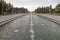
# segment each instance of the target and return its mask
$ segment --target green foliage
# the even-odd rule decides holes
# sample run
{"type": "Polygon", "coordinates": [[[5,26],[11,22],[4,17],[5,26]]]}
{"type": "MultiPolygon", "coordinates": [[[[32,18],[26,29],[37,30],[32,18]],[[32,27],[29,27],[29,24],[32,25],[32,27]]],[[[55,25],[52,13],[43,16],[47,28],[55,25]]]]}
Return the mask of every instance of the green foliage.
{"type": "Polygon", "coordinates": [[[53,9],[51,4],[50,7],[39,7],[36,9],[35,10],[36,13],[46,13],[53,14],[60,15],[60,4],[57,4],[55,8],[53,9]]]}
{"type": "Polygon", "coordinates": [[[0,1],[0,14],[6,14],[4,13],[8,14],[6,13],[11,13],[12,11],[13,6],[9,3],[8,5],[5,1],[0,1]]]}
{"type": "Polygon", "coordinates": [[[14,8],[16,14],[17,13],[27,13],[28,11],[28,10],[22,7],[23,8],[14,8]]]}
{"type": "Polygon", "coordinates": [[[40,13],[49,13],[49,7],[43,7],[45,8],[41,7],[43,8],[40,7],[36,9],[35,12],[40,13]]]}
{"type": "Polygon", "coordinates": [[[7,14],[18,13],[24,13],[28,12],[28,10],[22,7],[23,8],[14,8],[10,3],[8,4],[4,1],[0,1],[0,14],[7,14]]]}
{"type": "Polygon", "coordinates": [[[60,13],[60,4],[57,4],[56,9],[55,7],[56,13],[60,13]]]}
{"type": "Polygon", "coordinates": [[[2,3],[4,2],[0,1],[0,14],[2,14],[2,3]]]}

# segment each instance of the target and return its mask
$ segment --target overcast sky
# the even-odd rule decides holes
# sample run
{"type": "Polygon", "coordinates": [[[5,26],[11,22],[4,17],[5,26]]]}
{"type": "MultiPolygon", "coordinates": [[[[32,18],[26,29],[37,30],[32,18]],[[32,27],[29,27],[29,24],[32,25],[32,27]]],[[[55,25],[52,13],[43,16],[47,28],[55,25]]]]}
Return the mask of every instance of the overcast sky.
{"type": "Polygon", "coordinates": [[[10,3],[15,7],[23,7],[28,8],[29,11],[32,11],[38,7],[47,6],[49,6],[51,4],[53,8],[57,5],[56,4],[60,3],[60,0],[4,0],[8,3],[10,3]]]}

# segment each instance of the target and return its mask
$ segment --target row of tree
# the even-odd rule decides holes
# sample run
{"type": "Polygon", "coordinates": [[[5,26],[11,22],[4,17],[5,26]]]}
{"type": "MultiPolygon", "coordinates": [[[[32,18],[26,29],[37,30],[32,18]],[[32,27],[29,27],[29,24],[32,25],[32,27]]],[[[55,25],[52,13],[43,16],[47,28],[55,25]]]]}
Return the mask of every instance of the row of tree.
{"type": "Polygon", "coordinates": [[[24,13],[28,12],[28,10],[22,7],[23,8],[14,8],[13,5],[9,4],[11,3],[8,4],[3,0],[1,1],[0,2],[0,14],[8,14],[19,13],[24,13]]]}
{"type": "Polygon", "coordinates": [[[0,14],[2,14],[11,13],[12,11],[13,6],[9,3],[8,5],[4,0],[2,1],[0,1],[0,14]]]}
{"type": "Polygon", "coordinates": [[[16,13],[25,13],[29,12],[26,8],[22,7],[21,8],[15,7],[17,8],[13,8],[13,12],[16,13]]]}
{"type": "Polygon", "coordinates": [[[35,10],[36,13],[50,13],[51,14],[56,13],[60,14],[60,4],[56,4],[58,5],[54,8],[53,9],[51,4],[49,7],[39,7],[36,9],[35,10]]]}

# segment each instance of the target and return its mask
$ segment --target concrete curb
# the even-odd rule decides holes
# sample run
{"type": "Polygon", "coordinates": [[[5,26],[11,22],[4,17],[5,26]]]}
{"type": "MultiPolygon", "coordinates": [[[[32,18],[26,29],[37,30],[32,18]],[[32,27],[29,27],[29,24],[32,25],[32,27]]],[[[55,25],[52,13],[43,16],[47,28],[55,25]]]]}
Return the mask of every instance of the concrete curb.
{"type": "Polygon", "coordinates": [[[48,19],[48,20],[57,24],[60,25],[60,21],[58,21],[54,19],[47,17],[46,17],[42,15],[38,15],[37,16],[45,18],[43,19],[48,19]]]}
{"type": "Polygon", "coordinates": [[[15,17],[14,17],[10,19],[0,22],[0,26],[1,26],[14,20],[20,17],[25,16],[23,15],[15,17]]]}

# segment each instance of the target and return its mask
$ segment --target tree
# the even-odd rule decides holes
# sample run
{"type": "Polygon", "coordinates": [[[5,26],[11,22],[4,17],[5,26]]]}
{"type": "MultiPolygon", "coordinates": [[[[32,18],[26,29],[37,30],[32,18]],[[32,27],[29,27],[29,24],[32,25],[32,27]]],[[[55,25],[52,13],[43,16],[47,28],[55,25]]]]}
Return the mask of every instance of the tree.
{"type": "Polygon", "coordinates": [[[49,13],[49,7],[37,7],[39,8],[35,9],[35,12],[38,13],[49,13]]]}
{"type": "Polygon", "coordinates": [[[0,1],[0,14],[2,14],[2,1],[0,1]]]}
{"type": "Polygon", "coordinates": [[[55,9],[56,13],[60,13],[60,4],[57,4],[56,8],[55,9]]]}
{"type": "Polygon", "coordinates": [[[9,3],[7,7],[7,12],[11,14],[13,11],[13,6],[9,3]]]}
{"type": "Polygon", "coordinates": [[[8,4],[3,0],[4,1],[0,1],[0,14],[5,14],[10,13],[11,15],[13,8],[13,7],[10,3],[8,4]]]}
{"type": "Polygon", "coordinates": [[[19,8],[17,7],[12,9],[16,10],[15,11],[15,13],[27,13],[29,11],[25,8],[23,7],[19,8]]]}

